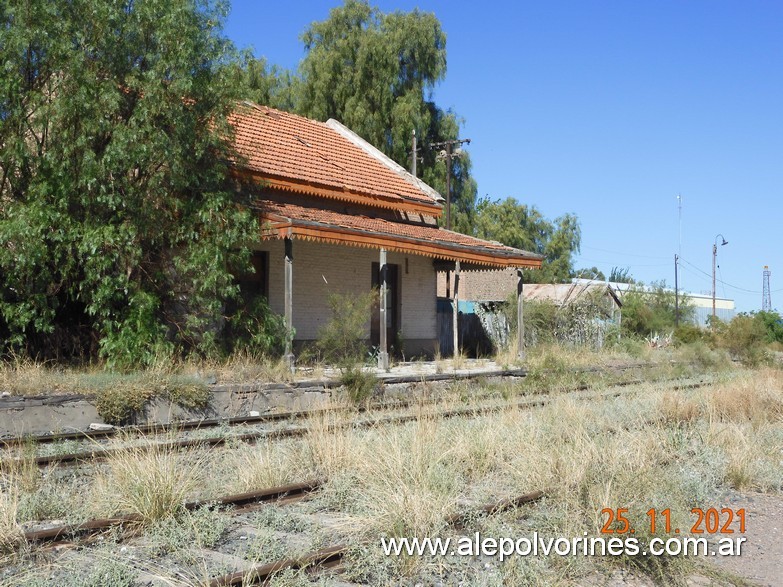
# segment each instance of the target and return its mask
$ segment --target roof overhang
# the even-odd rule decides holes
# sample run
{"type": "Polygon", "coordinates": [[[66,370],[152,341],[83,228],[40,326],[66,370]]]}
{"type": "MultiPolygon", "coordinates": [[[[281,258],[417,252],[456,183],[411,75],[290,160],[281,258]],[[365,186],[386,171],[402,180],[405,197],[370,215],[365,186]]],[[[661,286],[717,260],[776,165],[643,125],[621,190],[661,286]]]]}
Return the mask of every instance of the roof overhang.
{"type": "Polygon", "coordinates": [[[403,253],[421,255],[440,260],[465,262],[474,267],[499,268],[509,267],[524,268],[540,268],[543,256],[505,246],[499,243],[478,239],[432,226],[419,224],[413,225],[375,218],[371,219],[319,210],[317,214],[321,218],[313,218],[307,209],[292,205],[284,205],[284,210],[270,210],[261,203],[259,209],[262,222],[262,238],[295,238],[340,245],[385,249],[403,253]]]}
{"type": "Polygon", "coordinates": [[[235,167],[233,171],[236,177],[258,183],[268,188],[294,193],[314,196],[361,205],[426,215],[437,219],[442,216],[443,206],[435,203],[431,204],[394,195],[372,194],[351,190],[346,187],[340,188],[328,185],[265,174],[235,167]]]}

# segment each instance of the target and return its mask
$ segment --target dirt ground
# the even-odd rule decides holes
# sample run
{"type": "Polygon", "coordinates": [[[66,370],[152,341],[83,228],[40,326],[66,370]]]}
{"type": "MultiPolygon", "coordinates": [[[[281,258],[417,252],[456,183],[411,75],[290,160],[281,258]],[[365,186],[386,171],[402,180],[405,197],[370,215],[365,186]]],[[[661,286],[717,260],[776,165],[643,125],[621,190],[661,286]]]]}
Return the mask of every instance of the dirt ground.
{"type": "Polygon", "coordinates": [[[714,564],[721,568],[744,578],[754,584],[765,587],[780,587],[783,583],[783,497],[751,493],[731,493],[725,495],[720,507],[726,507],[734,509],[745,508],[747,512],[746,536],[747,540],[743,546],[742,554],[738,557],[711,557],[714,564]]]}
{"type": "MultiPolygon", "coordinates": [[[[726,584],[732,575],[746,582],[737,581],[737,585],[752,585],[756,587],[783,587],[783,496],[774,496],[755,493],[727,492],[716,504],[710,504],[717,508],[745,509],[747,513],[745,539],[740,556],[710,556],[707,563],[726,573],[724,577],[726,581],[721,582],[702,575],[690,576],[687,582],[690,587],[711,587],[726,584]]],[[[637,576],[626,571],[617,571],[608,577],[590,577],[586,584],[592,587],[655,587],[655,583],[649,578],[637,576]]],[[[713,535],[709,537],[712,546],[720,536],[713,535]]]]}

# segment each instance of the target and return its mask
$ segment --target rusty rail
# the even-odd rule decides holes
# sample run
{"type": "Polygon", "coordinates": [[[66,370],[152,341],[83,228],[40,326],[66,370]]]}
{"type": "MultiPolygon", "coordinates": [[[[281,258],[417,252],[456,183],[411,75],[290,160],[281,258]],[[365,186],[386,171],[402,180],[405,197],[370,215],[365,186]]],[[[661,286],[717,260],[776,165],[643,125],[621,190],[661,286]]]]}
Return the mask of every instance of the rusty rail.
{"type": "MultiPolygon", "coordinates": [[[[218,498],[192,501],[184,504],[185,509],[191,511],[206,506],[215,505],[231,507],[241,511],[252,505],[276,502],[289,502],[295,497],[304,497],[315,491],[321,487],[321,482],[317,481],[307,481],[309,482],[289,484],[245,493],[224,496],[218,498]]],[[[33,544],[39,544],[92,535],[117,527],[140,523],[144,519],[138,514],[129,514],[107,518],[91,520],[82,524],[72,525],[63,525],[46,529],[25,532],[24,537],[27,542],[33,544]]]]}
{"type": "MultiPolygon", "coordinates": [[[[256,442],[260,440],[276,440],[304,436],[309,432],[309,428],[301,426],[297,427],[268,431],[258,431],[241,434],[200,439],[184,439],[139,446],[101,448],[82,452],[41,456],[34,457],[29,460],[40,467],[54,465],[63,465],[100,460],[125,452],[135,450],[143,451],[152,450],[184,450],[192,448],[198,448],[222,446],[230,442],[256,442]]],[[[547,395],[540,398],[527,399],[518,402],[480,407],[467,407],[433,412],[423,415],[444,418],[450,418],[462,416],[476,416],[494,413],[509,409],[527,409],[543,406],[552,401],[554,396],[547,395]]],[[[353,428],[359,429],[388,424],[402,424],[422,418],[422,414],[406,414],[380,418],[335,424],[328,428],[332,431],[353,428]]],[[[692,389],[707,385],[711,382],[701,382],[674,386],[674,389],[692,389]]],[[[624,387],[641,384],[645,380],[633,380],[615,383],[612,387],[624,387]]],[[[5,460],[0,460],[0,470],[7,466],[6,463],[17,463],[25,461],[24,457],[5,460]]],[[[335,410],[302,411],[303,416],[311,416],[315,413],[328,413],[335,410]]],[[[616,396],[617,392],[609,391],[596,397],[601,398],[616,396]]],[[[580,385],[572,391],[584,391],[589,389],[589,385],[580,385]]]]}
{"type": "MultiPolygon", "coordinates": [[[[350,548],[342,544],[329,547],[310,553],[299,559],[284,559],[238,571],[211,579],[205,587],[226,587],[240,585],[244,586],[264,584],[268,583],[275,573],[289,569],[294,570],[309,569],[318,570],[335,567],[341,564],[343,558],[350,548]]],[[[447,524],[460,527],[475,514],[484,514],[491,515],[539,500],[546,494],[542,491],[536,491],[519,496],[505,499],[485,505],[470,513],[455,514],[446,518],[447,524]]]]}

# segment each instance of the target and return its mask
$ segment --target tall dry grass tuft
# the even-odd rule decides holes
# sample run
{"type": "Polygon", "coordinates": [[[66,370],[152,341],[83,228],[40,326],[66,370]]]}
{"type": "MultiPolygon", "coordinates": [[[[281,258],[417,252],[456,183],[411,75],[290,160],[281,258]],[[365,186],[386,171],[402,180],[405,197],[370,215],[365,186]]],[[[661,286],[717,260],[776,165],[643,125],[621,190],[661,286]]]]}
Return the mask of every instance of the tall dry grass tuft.
{"type": "Polygon", "coordinates": [[[103,471],[97,475],[94,485],[94,499],[97,508],[102,515],[137,514],[145,524],[179,515],[183,511],[186,500],[191,497],[200,485],[202,468],[200,463],[201,457],[195,457],[193,453],[178,453],[150,439],[143,445],[124,448],[110,457],[103,471]]]}
{"type": "Polygon", "coordinates": [[[6,553],[14,551],[23,541],[24,535],[21,527],[18,521],[18,514],[20,499],[19,490],[15,480],[12,475],[3,475],[0,479],[0,553],[6,553]]]}
{"type": "Polygon", "coordinates": [[[232,471],[231,480],[227,483],[231,491],[238,493],[279,486],[294,481],[293,469],[289,453],[282,450],[280,445],[275,445],[269,441],[254,445],[243,444],[228,453],[228,470],[232,471]]]}
{"type": "Polygon", "coordinates": [[[72,372],[59,370],[53,368],[44,363],[34,361],[28,358],[13,356],[10,360],[0,361],[0,390],[9,392],[14,395],[38,395],[45,392],[49,393],[56,392],[74,391],[77,386],[78,377],[72,372]]]}
{"type": "Polygon", "coordinates": [[[355,440],[353,431],[339,427],[344,422],[343,415],[339,410],[324,409],[313,413],[307,420],[308,432],[301,447],[300,466],[307,477],[327,480],[332,478],[341,472],[355,465],[358,454],[354,446],[355,440]]]}
{"type": "Polygon", "coordinates": [[[374,535],[427,537],[434,535],[444,527],[446,517],[455,511],[460,486],[450,467],[449,447],[444,446],[440,420],[422,418],[412,425],[399,429],[379,429],[372,442],[365,445],[366,450],[357,470],[356,505],[364,532],[374,535]]]}
{"type": "Polygon", "coordinates": [[[707,399],[711,417],[720,421],[733,422],[771,422],[783,420],[783,373],[774,369],[760,369],[749,376],[735,379],[730,382],[717,386],[714,391],[707,399]]]}
{"type": "Polygon", "coordinates": [[[695,421],[702,414],[702,408],[699,402],[679,391],[666,391],[660,397],[656,410],[660,417],[663,424],[681,425],[695,421]]]}

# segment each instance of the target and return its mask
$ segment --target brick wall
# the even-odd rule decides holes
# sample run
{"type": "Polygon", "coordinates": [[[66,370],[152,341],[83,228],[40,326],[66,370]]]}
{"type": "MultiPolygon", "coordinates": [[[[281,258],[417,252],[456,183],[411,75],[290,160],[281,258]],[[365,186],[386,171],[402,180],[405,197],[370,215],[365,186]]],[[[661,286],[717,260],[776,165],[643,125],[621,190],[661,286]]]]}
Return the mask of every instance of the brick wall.
{"type": "MultiPolygon", "coordinates": [[[[371,267],[373,262],[379,262],[379,250],[373,249],[332,245],[307,241],[294,238],[293,243],[293,321],[297,341],[316,340],[319,328],[332,317],[326,300],[330,293],[346,294],[369,291],[372,283],[371,267]]],[[[400,322],[407,353],[418,353],[433,345],[436,337],[436,278],[432,260],[422,256],[387,252],[387,263],[398,265],[401,292],[400,305],[400,322]]],[[[282,240],[261,242],[257,249],[269,252],[269,304],[275,313],[284,314],[284,245],[282,240]]],[[[370,335],[370,321],[368,316],[366,331],[368,340],[370,335]]],[[[390,341],[396,333],[389,333],[390,341]]]]}
{"type": "MultiPolygon", "coordinates": [[[[499,270],[475,271],[461,271],[460,276],[459,299],[474,301],[505,301],[512,293],[516,293],[518,280],[516,269],[497,269],[499,270]]],[[[446,293],[445,273],[438,273],[438,296],[444,297],[446,293]]],[[[453,295],[454,273],[450,274],[453,295]]]]}

